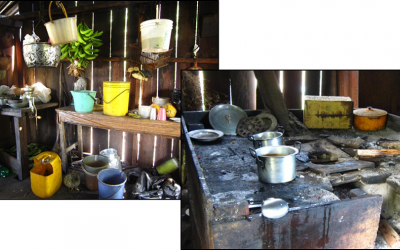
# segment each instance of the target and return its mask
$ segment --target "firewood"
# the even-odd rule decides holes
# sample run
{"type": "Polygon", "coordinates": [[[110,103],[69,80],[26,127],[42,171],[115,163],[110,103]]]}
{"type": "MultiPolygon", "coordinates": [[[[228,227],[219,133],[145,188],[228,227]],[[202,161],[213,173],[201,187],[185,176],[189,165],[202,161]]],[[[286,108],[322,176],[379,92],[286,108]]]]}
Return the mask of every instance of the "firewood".
{"type": "Polygon", "coordinates": [[[386,220],[382,218],[380,221],[379,225],[379,229],[388,245],[392,248],[395,248],[400,247],[400,237],[398,234],[390,225],[386,220]]]}

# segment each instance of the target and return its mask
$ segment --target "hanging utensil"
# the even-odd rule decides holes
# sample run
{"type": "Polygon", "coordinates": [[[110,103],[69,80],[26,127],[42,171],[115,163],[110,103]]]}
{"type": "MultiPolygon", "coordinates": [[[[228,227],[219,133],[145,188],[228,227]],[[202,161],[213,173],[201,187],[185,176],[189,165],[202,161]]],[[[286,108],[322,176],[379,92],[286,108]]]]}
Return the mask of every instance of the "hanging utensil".
{"type": "Polygon", "coordinates": [[[249,204],[249,209],[256,208],[261,208],[262,214],[264,217],[272,219],[276,219],[284,217],[288,212],[289,211],[289,207],[287,202],[279,198],[269,198],[266,200],[262,201],[262,203],[257,203],[253,200],[248,200],[249,204]]]}
{"type": "Polygon", "coordinates": [[[194,60],[195,58],[194,64],[195,65],[187,69],[190,70],[202,70],[202,68],[198,67],[197,64],[197,53],[200,48],[199,47],[196,43],[194,46],[193,52],[194,54],[194,60]]]}

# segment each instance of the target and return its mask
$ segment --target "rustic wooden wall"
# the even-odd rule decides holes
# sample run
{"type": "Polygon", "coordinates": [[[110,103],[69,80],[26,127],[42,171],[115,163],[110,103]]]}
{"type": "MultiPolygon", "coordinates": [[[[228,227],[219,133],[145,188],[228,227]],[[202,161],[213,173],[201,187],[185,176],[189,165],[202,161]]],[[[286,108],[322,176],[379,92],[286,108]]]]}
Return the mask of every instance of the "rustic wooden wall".
{"type": "MultiPolygon", "coordinates": [[[[281,72],[278,70],[274,70],[275,75],[278,82],[282,81],[282,92],[287,108],[292,109],[302,109],[302,95],[331,96],[348,96],[353,100],[355,108],[365,106],[367,106],[363,103],[370,103],[374,106],[376,102],[377,107],[383,107],[390,112],[400,112],[400,106],[397,102],[396,94],[399,87],[395,84],[398,79],[399,75],[397,71],[364,71],[332,70],[309,70],[305,71],[295,70],[285,70],[281,72]],[[376,92],[376,81],[379,81],[379,90],[376,92]],[[303,81],[303,73],[304,75],[304,84],[303,81]],[[389,78],[385,81],[385,77],[389,78]],[[282,74],[283,79],[280,78],[282,74]],[[378,95],[374,93],[381,93],[378,95]]],[[[232,92],[234,102],[240,105],[245,109],[263,109],[264,107],[259,91],[253,87],[253,83],[249,80],[254,78],[254,74],[250,71],[214,71],[204,70],[203,76],[206,95],[206,99],[216,100],[211,106],[221,103],[229,103],[230,97],[229,87],[232,83],[232,92]],[[227,96],[226,101],[215,97],[215,93],[219,93],[227,96]],[[243,75],[247,74],[246,78],[250,81],[244,81],[244,78],[232,81],[233,78],[243,75]]],[[[205,108],[210,109],[210,105],[205,108]]]]}
{"type": "MultiPolygon", "coordinates": [[[[144,2],[127,8],[115,8],[101,11],[80,13],[76,14],[78,23],[83,21],[96,30],[105,32],[101,37],[103,44],[100,48],[99,56],[117,58],[121,60],[105,61],[94,61],[87,67],[85,76],[88,81],[88,89],[97,91],[97,97],[101,97],[100,91],[104,81],[130,81],[130,95],[129,106],[130,110],[137,108],[139,104],[150,105],[154,96],[170,97],[174,88],[181,88],[181,70],[191,67],[194,63],[175,63],[171,62],[165,67],[158,69],[147,68],[154,76],[147,81],[141,82],[124,74],[127,67],[134,66],[129,60],[130,56],[129,44],[136,43],[140,40],[140,22],[156,18],[156,9],[155,2],[144,2]],[[125,20],[127,24],[127,33],[125,38],[125,20]],[[112,14],[112,22],[109,21],[112,14]]],[[[84,152],[98,154],[100,150],[110,147],[116,148],[120,157],[124,151],[124,160],[131,165],[138,165],[142,167],[151,167],[156,166],[171,157],[179,155],[179,141],[148,134],[135,134],[112,130],[104,130],[87,127],[83,127],[84,152]]],[[[174,50],[171,57],[184,58],[193,58],[192,52],[195,41],[195,32],[197,5],[196,1],[170,1],[162,2],[161,17],[174,21],[170,45],[174,50]],[[178,39],[177,49],[175,49],[177,16],[179,16],[178,39]],[[177,6],[179,2],[179,13],[177,13],[177,6]]],[[[52,102],[61,102],[61,106],[71,105],[72,99],[70,92],[76,79],[67,74],[70,61],[62,61],[62,65],[53,69],[41,69],[29,68],[23,63],[23,84],[32,84],[39,81],[52,90],[52,102]],[[59,92],[62,85],[63,91],[59,92]]],[[[51,110],[43,114],[43,118],[39,124],[39,134],[40,142],[52,146],[56,139],[56,123],[55,112],[51,110]]],[[[206,32],[202,35],[199,31],[198,43],[202,47],[197,57],[218,58],[218,33],[206,32]]],[[[213,2],[199,2],[198,14],[200,23],[205,16],[210,24],[209,16],[214,17],[211,22],[218,22],[218,1],[213,2]]],[[[25,20],[22,29],[22,38],[27,34],[31,34],[34,26],[35,32],[40,36],[42,41],[47,41],[48,35],[43,23],[36,20],[25,20]]],[[[75,126],[67,125],[67,140],[75,141],[76,135],[75,126]]],[[[1,84],[11,85],[15,81],[16,73],[11,72],[1,84]]],[[[78,1],[77,6],[96,4],[105,1],[78,1]]],[[[5,127],[13,127],[8,119],[2,119],[0,126],[5,127]]],[[[66,9],[75,7],[75,1],[63,2],[66,9]]],[[[202,64],[203,68],[218,69],[218,64],[202,64]]],[[[6,141],[12,141],[12,132],[10,134],[6,141]]],[[[44,2],[45,10],[49,4],[44,2]]],[[[53,3],[52,10],[57,7],[53,3]]],[[[44,21],[49,21],[47,16],[44,21]]]]}
{"type": "Polygon", "coordinates": [[[400,71],[377,70],[359,70],[359,107],[364,108],[368,106],[372,106],[372,107],[385,110],[390,113],[397,115],[400,115],[400,102],[398,97],[400,92],[400,71]]]}

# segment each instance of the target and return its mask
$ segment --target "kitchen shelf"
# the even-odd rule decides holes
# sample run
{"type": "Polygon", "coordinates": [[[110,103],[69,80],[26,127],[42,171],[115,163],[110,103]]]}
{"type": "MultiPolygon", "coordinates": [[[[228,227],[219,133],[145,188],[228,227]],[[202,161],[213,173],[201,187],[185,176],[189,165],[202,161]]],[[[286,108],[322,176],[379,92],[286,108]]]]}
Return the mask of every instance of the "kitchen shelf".
{"type": "Polygon", "coordinates": [[[73,106],[70,106],[56,109],[60,135],[61,159],[62,159],[63,171],[66,172],[67,164],[67,154],[73,147],[69,146],[67,149],[65,141],[64,123],[77,125],[78,138],[78,142],[73,143],[78,146],[78,153],[81,158],[83,157],[82,150],[82,126],[95,127],[95,128],[104,129],[120,130],[121,131],[135,133],[156,135],[167,138],[172,138],[180,140],[181,132],[181,128],[180,123],[169,121],[163,121],[144,119],[136,119],[131,117],[125,116],[120,117],[104,115],[102,111],[94,111],[91,113],[79,113],[75,111],[73,106]]]}

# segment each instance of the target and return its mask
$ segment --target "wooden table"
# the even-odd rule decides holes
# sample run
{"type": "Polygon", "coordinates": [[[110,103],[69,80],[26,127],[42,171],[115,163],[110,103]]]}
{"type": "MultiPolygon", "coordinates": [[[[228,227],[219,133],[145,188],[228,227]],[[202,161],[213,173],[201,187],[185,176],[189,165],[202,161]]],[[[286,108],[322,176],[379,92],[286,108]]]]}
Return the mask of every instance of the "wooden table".
{"type": "Polygon", "coordinates": [[[163,121],[144,119],[137,119],[126,116],[120,116],[122,117],[104,115],[102,111],[94,111],[91,113],[79,113],[75,111],[73,106],[70,106],[56,109],[60,134],[60,142],[62,165],[63,171],[66,172],[68,163],[67,157],[67,153],[77,146],[78,148],[78,154],[80,158],[83,158],[83,154],[82,150],[83,146],[82,135],[82,126],[87,126],[102,129],[109,129],[118,130],[126,132],[159,135],[168,138],[174,138],[180,140],[181,132],[181,128],[180,123],[169,121],[163,121]],[[76,142],[67,147],[66,143],[65,134],[64,123],[73,124],[77,125],[77,134],[78,138],[76,142]]]}
{"type": "MultiPolygon", "coordinates": [[[[21,108],[13,108],[4,106],[0,108],[0,115],[9,116],[14,116],[14,126],[16,142],[17,158],[12,157],[3,151],[0,151],[0,160],[6,165],[10,167],[17,172],[19,180],[25,179],[29,177],[28,150],[28,120],[30,131],[31,141],[36,142],[37,140],[35,119],[29,117],[31,110],[29,107],[21,108]]],[[[38,111],[39,110],[57,106],[57,103],[46,103],[44,104],[37,104],[35,105],[38,111]]]]}

